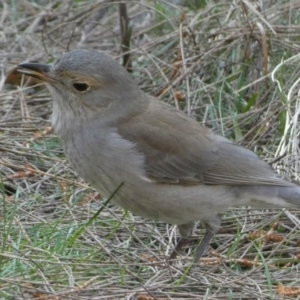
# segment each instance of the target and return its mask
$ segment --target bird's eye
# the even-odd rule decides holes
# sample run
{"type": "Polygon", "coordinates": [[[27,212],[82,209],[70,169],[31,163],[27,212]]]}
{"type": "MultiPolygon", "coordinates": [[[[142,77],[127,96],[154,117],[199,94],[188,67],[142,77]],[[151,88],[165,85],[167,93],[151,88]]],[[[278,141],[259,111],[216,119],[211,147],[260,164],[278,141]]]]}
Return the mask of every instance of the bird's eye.
{"type": "Polygon", "coordinates": [[[73,86],[76,91],[81,92],[85,92],[90,88],[88,84],[84,83],[74,83],[73,86]]]}

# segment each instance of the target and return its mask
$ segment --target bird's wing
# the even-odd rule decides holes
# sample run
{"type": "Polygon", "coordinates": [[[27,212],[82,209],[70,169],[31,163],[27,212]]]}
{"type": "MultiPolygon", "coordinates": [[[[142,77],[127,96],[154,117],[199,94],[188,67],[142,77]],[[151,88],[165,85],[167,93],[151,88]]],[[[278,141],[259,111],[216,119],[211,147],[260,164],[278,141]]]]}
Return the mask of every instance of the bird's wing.
{"type": "Polygon", "coordinates": [[[262,160],[253,152],[245,148],[234,143],[223,137],[215,134],[209,129],[200,125],[194,120],[169,105],[152,98],[151,99],[150,105],[144,113],[132,117],[129,122],[124,122],[118,125],[118,133],[124,138],[129,140],[135,144],[139,152],[145,155],[145,165],[146,173],[149,178],[158,182],[180,184],[186,185],[193,184],[228,185],[269,185],[292,186],[293,183],[279,176],[267,163],[262,160]]]}

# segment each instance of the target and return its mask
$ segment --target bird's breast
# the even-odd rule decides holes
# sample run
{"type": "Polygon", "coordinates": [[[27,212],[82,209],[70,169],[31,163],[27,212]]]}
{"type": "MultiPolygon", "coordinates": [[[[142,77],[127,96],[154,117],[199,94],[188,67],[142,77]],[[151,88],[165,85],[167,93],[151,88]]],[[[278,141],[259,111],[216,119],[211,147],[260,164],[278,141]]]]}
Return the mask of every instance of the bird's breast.
{"type": "Polygon", "coordinates": [[[118,187],[122,182],[123,184],[119,194],[125,194],[120,192],[129,188],[131,184],[140,185],[151,181],[147,177],[145,170],[145,159],[143,155],[137,152],[133,143],[122,138],[115,129],[108,129],[90,130],[83,125],[75,131],[74,134],[68,136],[68,138],[62,138],[64,148],[67,158],[78,174],[102,193],[105,197],[109,197],[118,187]]]}

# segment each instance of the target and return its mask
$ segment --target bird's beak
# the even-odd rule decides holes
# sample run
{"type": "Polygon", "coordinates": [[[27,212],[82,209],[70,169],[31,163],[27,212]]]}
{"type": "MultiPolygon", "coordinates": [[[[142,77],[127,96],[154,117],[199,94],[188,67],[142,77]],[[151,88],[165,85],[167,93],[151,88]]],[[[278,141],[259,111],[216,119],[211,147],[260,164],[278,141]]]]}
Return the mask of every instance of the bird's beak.
{"type": "Polygon", "coordinates": [[[51,69],[52,65],[37,63],[23,63],[19,65],[18,64],[17,71],[21,73],[47,82],[51,81],[55,81],[51,76],[51,69]]]}

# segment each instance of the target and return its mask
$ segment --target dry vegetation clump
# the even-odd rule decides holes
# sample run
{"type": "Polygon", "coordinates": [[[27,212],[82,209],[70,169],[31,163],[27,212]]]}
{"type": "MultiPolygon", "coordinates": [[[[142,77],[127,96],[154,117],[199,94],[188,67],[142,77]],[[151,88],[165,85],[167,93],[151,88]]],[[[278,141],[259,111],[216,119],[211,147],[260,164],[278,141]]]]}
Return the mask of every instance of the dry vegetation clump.
{"type": "MultiPolygon", "coordinates": [[[[1,0],[0,5],[0,57],[1,61],[0,132],[1,199],[0,218],[0,299],[140,299],[283,299],[300,297],[299,268],[299,222],[296,211],[270,210],[259,211],[246,208],[234,208],[224,216],[222,230],[214,237],[209,254],[202,259],[199,266],[184,272],[191,261],[193,248],[188,248],[174,265],[168,266],[165,259],[173,248],[178,237],[175,228],[163,223],[159,224],[134,216],[109,203],[105,208],[100,196],[75,174],[66,161],[59,141],[50,128],[51,101],[48,91],[39,82],[20,77],[15,70],[16,64],[25,61],[50,62],[67,50],[81,47],[106,51],[128,67],[144,91],[169,102],[219,133],[253,150],[279,170],[299,181],[299,165],[298,116],[300,112],[299,82],[300,1],[254,1],[248,0],[186,1],[182,7],[170,1],[89,1],[85,0],[61,1],[1,0]]],[[[201,236],[200,226],[194,235],[201,236]]]]}

